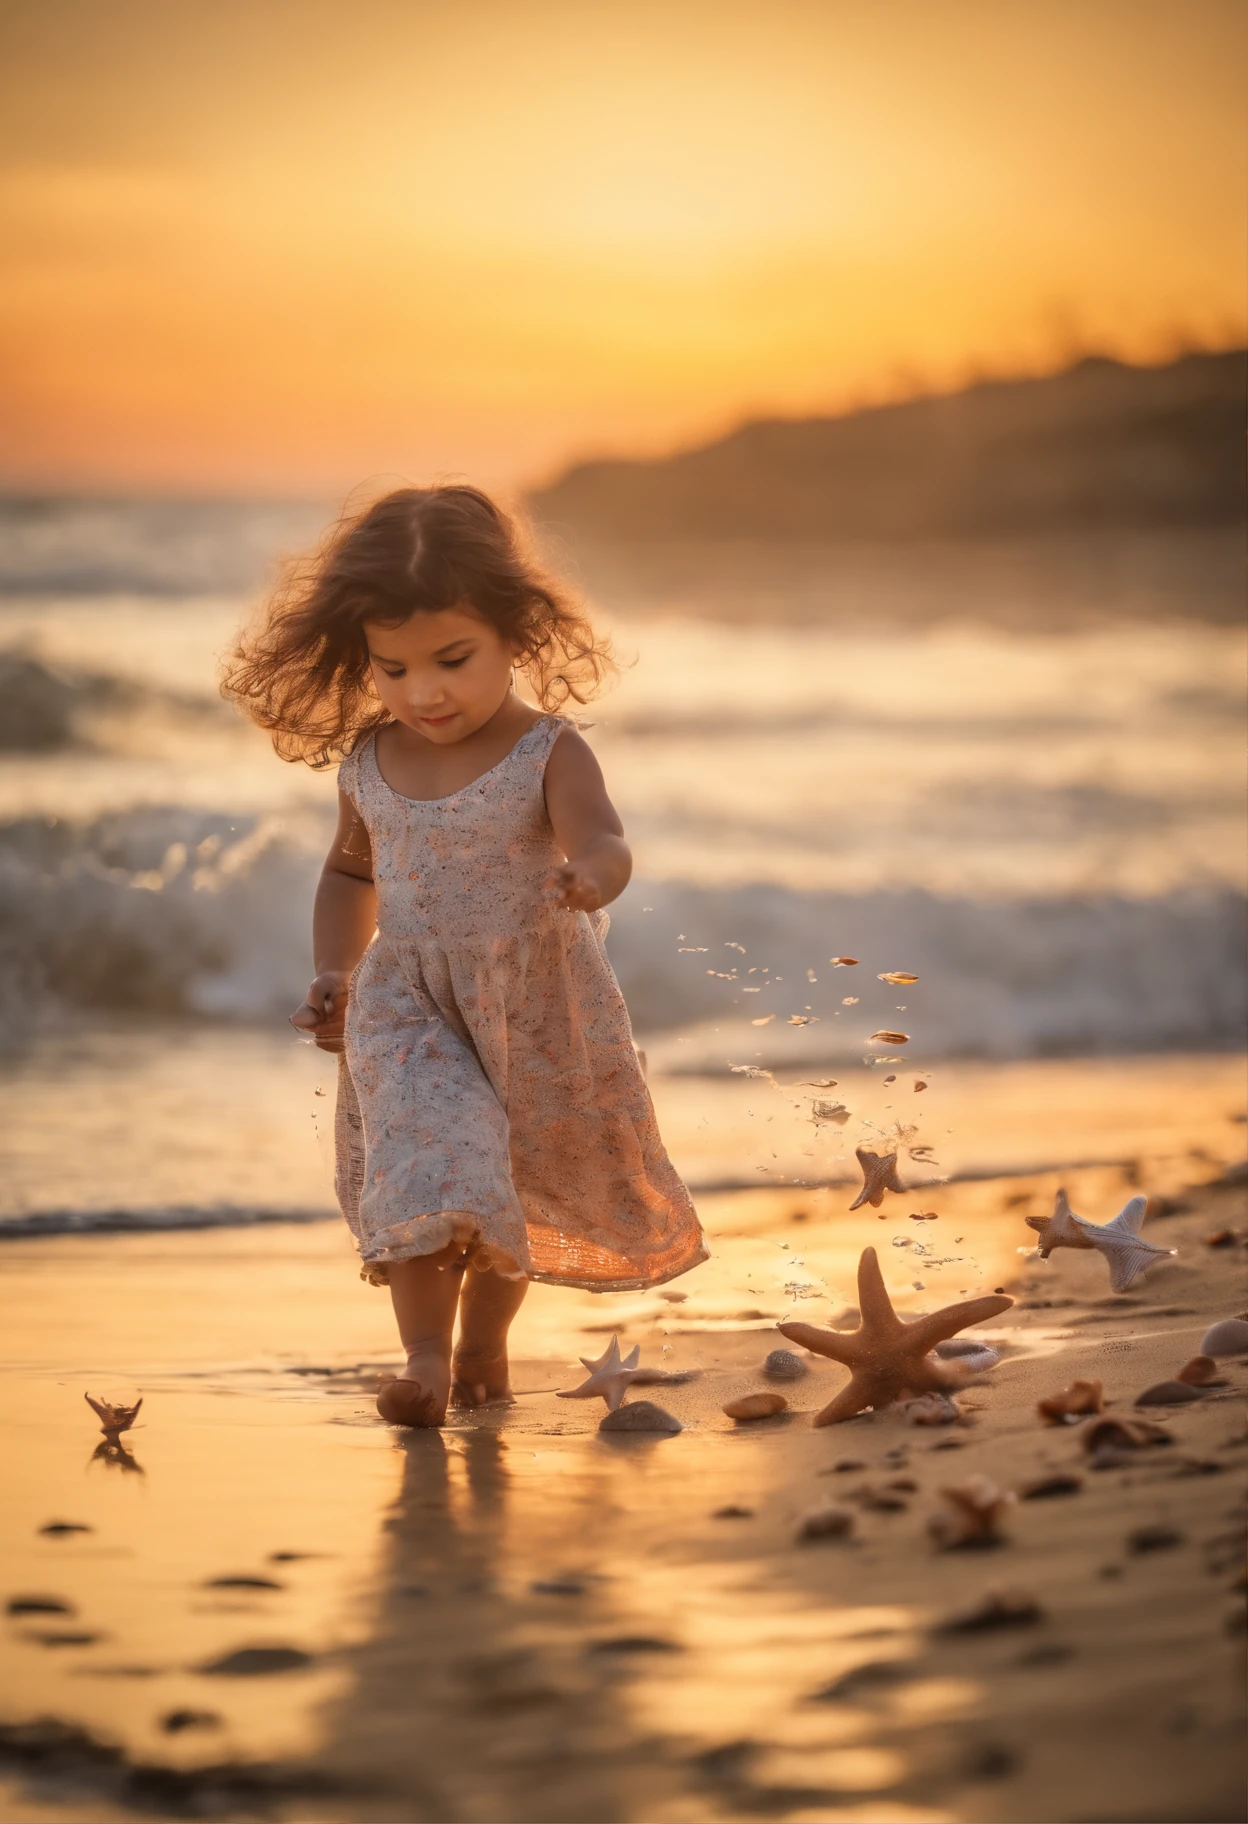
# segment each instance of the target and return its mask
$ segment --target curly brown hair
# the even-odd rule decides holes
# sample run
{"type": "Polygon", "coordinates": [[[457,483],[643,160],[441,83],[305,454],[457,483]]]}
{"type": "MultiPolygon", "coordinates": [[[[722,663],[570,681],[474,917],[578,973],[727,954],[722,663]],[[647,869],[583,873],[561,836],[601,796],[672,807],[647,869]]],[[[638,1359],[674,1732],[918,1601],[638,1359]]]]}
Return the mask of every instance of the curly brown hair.
{"type": "Polygon", "coordinates": [[[372,690],[364,621],[396,626],[418,612],[470,606],[520,649],[519,665],[544,710],[590,700],[615,670],[608,640],[597,634],[583,611],[535,562],[517,524],[482,491],[464,484],[398,489],[336,525],[313,555],[290,562],[257,623],[242,636],[223,669],[222,692],[270,734],[279,757],[324,768],[351,751],[363,734],[391,720],[372,690]]]}

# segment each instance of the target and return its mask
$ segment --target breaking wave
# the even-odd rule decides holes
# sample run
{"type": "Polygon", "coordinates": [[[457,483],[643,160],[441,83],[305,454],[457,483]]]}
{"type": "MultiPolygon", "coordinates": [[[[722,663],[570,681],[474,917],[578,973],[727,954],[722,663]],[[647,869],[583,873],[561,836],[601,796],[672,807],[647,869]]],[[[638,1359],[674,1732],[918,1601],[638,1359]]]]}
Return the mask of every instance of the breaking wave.
{"type": "MultiPolygon", "coordinates": [[[[636,882],[613,911],[609,948],[638,1032],[655,1034],[709,1019],[811,1013],[822,1020],[826,1055],[851,1055],[863,1042],[832,1022],[846,992],[861,993],[865,1012],[892,1008],[874,981],[878,970],[906,968],[921,975],[921,1029],[925,1054],[1009,1057],[1241,1045],[1248,1003],[1241,954],[1244,895],[1215,884],[1138,897],[1119,894],[977,899],[917,890],[801,893],[776,885],[712,888],[677,882],[636,882]],[[836,953],[861,957],[859,971],[829,969],[836,953]]],[[[283,1015],[302,997],[310,967],[308,937],[312,896],[329,832],[323,816],[235,817],[173,807],[128,810],[84,824],[28,817],[0,827],[0,1020],[11,1042],[57,1009],[260,1021],[283,1015]]]]}

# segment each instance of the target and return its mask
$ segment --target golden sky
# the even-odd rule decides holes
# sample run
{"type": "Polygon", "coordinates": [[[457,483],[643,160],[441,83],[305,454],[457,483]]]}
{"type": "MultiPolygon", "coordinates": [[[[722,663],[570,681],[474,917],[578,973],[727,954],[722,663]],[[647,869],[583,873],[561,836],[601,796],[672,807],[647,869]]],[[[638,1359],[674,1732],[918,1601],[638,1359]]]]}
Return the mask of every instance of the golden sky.
{"type": "Polygon", "coordinates": [[[335,492],[369,479],[463,474],[502,487],[540,478],[579,454],[667,449],[757,413],[806,413],[962,381],[974,372],[1042,371],[1087,344],[1142,359],[1162,359],[1185,339],[1222,345],[1244,338],[1245,109],[1248,9],[1243,0],[201,0],[7,0],[0,26],[0,485],[130,492],[335,492]]]}

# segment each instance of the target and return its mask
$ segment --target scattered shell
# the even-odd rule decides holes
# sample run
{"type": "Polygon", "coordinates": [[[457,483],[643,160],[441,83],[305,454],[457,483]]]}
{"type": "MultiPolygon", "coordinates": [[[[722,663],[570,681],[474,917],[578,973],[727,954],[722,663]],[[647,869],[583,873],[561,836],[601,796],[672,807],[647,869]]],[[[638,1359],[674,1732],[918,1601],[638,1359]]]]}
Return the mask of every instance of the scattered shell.
{"type": "Polygon", "coordinates": [[[1020,1590],[999,1590],[988,1593],[969,1609],[953,1614],[937,1625],[936,1632],[943,1634],[973,1634],[1034,1625],[1044,1619],[1044,1610],[1032,1596],[1020,1590]]]}
{"type": "Polygon", "coordinates": [[[913,1093],[923,1093],[930,1085],[925,1081],[916,1080],[913,1084],[913,1093]]]}
{"type": "Polygon", "coordinates": [[[962,1416],[960,1409],[953,1398],[943,1392],[932,1392],[906,1403],[905,1409],[909,1422],[916,1425],[931,1426],[943,1425],[958,1422],[962,1416]]]}
{"type": "Polygon", "coordinates": [[[910,1213],[909,1220],[925,1222],[938,1219],[938,1213],[934,1212],[927,1212],[925,1213],[910,1213]]]}
{"type": "Polygon", "coordinates": [[[897,1080],[895,1074],[890,1074],[883,1079],[884,1086],[889,1086],[897,1080]]]}
{"type": "Polygon", "coordinates": [[[676,1417],[653,1402],[642,1400],[609,1411],[599,1424],[599,1432],[610,1432],[674,1434],[683,1430],[682,1424],[676,1417]]]}
{"type": "Polygon", "coordinates": [[[765,1358],[762,1369],[763,1373],[775,1379],[788,1381],[800,1379],[809,1372],[809,1365],[792,1350],[778,1349],[770,1352],[765,1358]]]}
{"type": "Polygon", "coordinates": [[[965,1483],[943,1487],[939,1492],[948,1505],[929,1519],[928,1530],[935,1544],[943,1550],[989,1547],[1002,1542],[1001,1521],[1016,1497],[1002,1489],[987,1477],[981,1474],[972,1476],[965,1483]]]}
{"type": "Polygon", "coordinates": [[[1200,1344],[1200,1354],[1212,1357],[1236,1355],[1248,1353],[1248,1323],[1241,1316],[1216,1322],[1205,1334],[1200,1344]]]}
{"type": "Polygon", "coordinates": [[[915,974],[903,971],[879,973],[876,978],[883,982],[894,985],[909,985],[917,982],[920,978],[915,974]]]}
{"type": "Polygon", "coordinates": [[[817,1089],[829,1089],[837,1086],[839,1080],[833,1079],[821,1079],[819,1080],[806,1080],[800,1086],[816,1088],[817,1089]]]}
{"type": "Polygon", "coordinates": [[[1101,1417],[1083,1431],[1080,1442],[1095,1469],[1111,1468],[1131,1459],[1132,1453],[1141,1449],[1170,1444],[1172,1440],[1164,1428],[1145,1420],[1110,1417],[1101,1417]]]}
{"type": "Polygon", "coordinates": [[[1018,1493],[1020,1498],[1025,1500],[1044,1499],[1075,1494],[1081,1491],[1084,1485],[1082,1478],[1076,1475],[1064,1472],[1058,1472],[1031,1480],[1020,1487],[1018,1493]]]}
{"type": "Polygon", "coordinates": [[[870,1035],[868,1042],[876,1042],[891,1045],[901,1045],[909,1042],[909,1035],[901,1032],[889,1030],[879,1030],[870,1035]]]}
{"type": "Polygon", "coordinates": [[[982,1372],[998,1364],[1001,1359],[999,1351],[978,1339],[966,1337],[955,1337],[937,1343],[934,1352],[938,1357],[964,1366],[974,1373],[982,1372]]]}
{"type": "Polygon", "coordinates": [[[750,1020],[751,1025],[755,1027],[763,1027],[773,1022],[776,1017],[775,1013],[750,1020]]]}
{"type": "Polygon", "coordinates": [[[782,1394],[774,1392],[759,1392],[739,1397],[728,1402],[722,1408],[725,1415],[738,1422],[754,1421],[773,1417],[787,1410],[788,1402],[782,1394]]]}
{"type": "Polygon", "coordinates": [[[811,1104],[811,1118],[817,1124],[832,1123],[843,1127],[851,1117],[851,1110],[843,1104],[816,1099],[811,1104]]]}
{"type": "Polygon", "coordinates": [[[1088,1381],[1076,1380],[1060,1393],[1042,1400],[1037,1405],[1038,1414],[1050,1424],[1064,1424],[1068,1419],[1104,1412],[1103,1385],[1100,1381],[1088,1381]]]}
{"type": "Polygon", "coordinates": [[[852,1535],[854,1527],[854,1516],[847,1508],[833,1506],[826,1506],[812,1511],[803,1518],[796,1533],[796,1543],[803,1543],[823,1540],[844,1539],[852,1535]]]}
{"type": "Polygon", "coordinates": [[[1203,1389],[1175,1378],[1152,1385],[1137,1396],[1134,1402],[1135,1406],[1180,1404],[1198,1400],[1203,1397],[1203,1389]]]}
{"type": "Polygon", "coordinates": [[[1217,1376],[1216,1363],[1213,1357],[1202,1354],[1193,1357],[1179,1370],[1175,1378],[1196,1387],[1223,1386],[1228,1384],[1224,1378],[1217,1376]]]}
{"type": "Polygon", "coordinates": [[[812,1023],[817,1023],[818,1016],[803,1014],[794,1014],[789,1017],[787,1024],[793,1027],[803,1027],[812,1023]]]}
{"type": "Polygon", "coordinates": [[[857,966],[859,959],[848,956],[839,956],[830,959],[832,966],[838,967],[857,966]]]}

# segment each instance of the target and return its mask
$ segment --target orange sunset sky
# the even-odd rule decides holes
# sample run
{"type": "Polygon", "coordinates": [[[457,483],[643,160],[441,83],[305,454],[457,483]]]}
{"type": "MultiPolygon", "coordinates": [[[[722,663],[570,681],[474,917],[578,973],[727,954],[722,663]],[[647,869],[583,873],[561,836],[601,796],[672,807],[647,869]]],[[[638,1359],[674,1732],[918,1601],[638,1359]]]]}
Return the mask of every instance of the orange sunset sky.
{"type": "Polygon", "coordinates": [[[814,412],[961,382],[974,373],[1044,371],[1088,345],[1142,360],[1244,339],[1245,0],[420,0],[10,0],[0,19],[0,480],[8,489],[241,493],[335,492],[375,476],[464,474],[502,488],[538,479],[582,453],[654,451],[720,431],[746,414],[814,412]]]}

